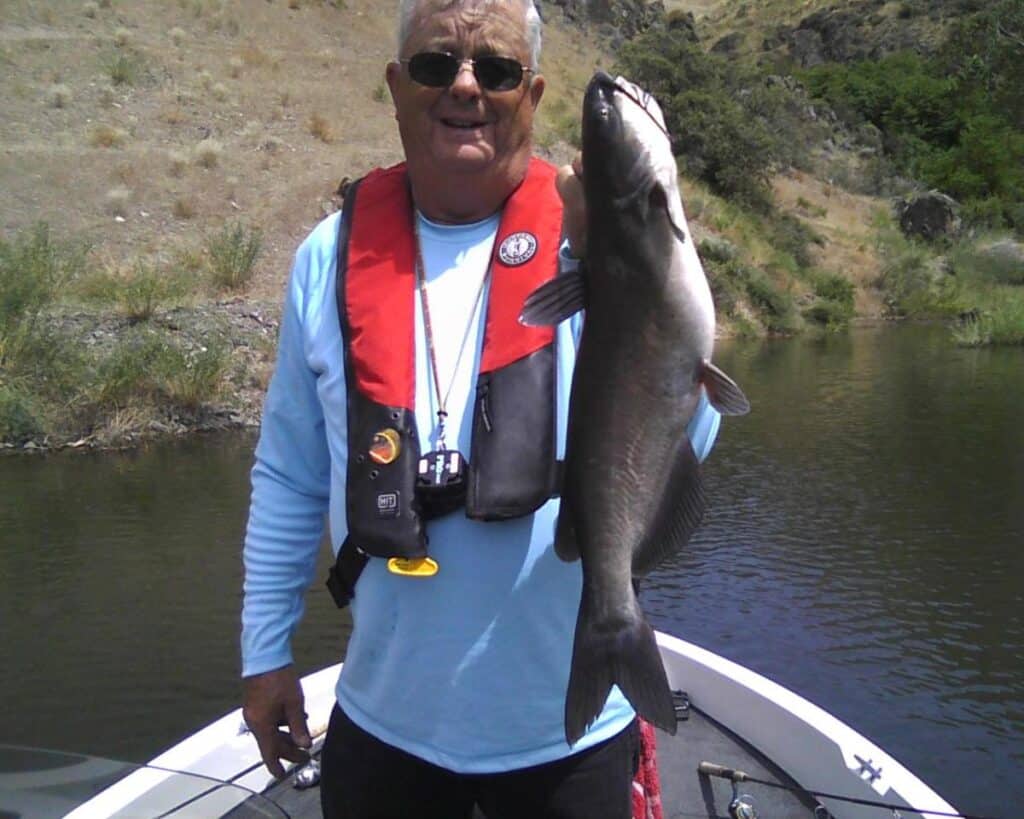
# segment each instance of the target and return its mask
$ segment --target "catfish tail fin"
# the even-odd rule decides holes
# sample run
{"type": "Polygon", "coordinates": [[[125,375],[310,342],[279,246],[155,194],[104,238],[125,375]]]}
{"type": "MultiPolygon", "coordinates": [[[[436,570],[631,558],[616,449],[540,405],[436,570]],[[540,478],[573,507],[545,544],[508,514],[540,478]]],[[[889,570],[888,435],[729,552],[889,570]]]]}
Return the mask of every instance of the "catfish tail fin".
{"type": "Polygon", "coordinates": [[[630,616],[614,624],[600,623],[592,616],[585,588],[577,623],[565,712],[566,739],[570,745],[575,744],[602,711],[612,686],[616,683],[638,714],[649,722],[671,734],[676,732],[676,718],[670,689],[653,630],[644,617],[634,596],[630,616]]]}

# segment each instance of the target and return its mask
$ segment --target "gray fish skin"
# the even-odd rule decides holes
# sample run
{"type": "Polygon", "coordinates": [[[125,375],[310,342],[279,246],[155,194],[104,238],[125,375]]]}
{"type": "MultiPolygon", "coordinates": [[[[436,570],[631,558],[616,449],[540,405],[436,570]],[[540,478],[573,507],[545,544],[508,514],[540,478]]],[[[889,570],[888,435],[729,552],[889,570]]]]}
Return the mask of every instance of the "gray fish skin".
{"type": "MultiPolygon", "coordinates": [[[[698,462],[685,433],[707,376],[714,342],[714,312],[711,293],[689,234],[679,197],[675,162],[658,104],[635,85],[600,72],[587,87],[583,115],[583,181],[588,213],[585,282],[586,315],[572,385],[564,484],[555,548],[564,560],[582,560],[583,585],[566,704],[566,739],[574,745],[601,711],[613,684],[617,684],[642,718],[674,734],[676,722],[670,689],[653,634],[636,598],[631,580],[682,546],[699,523],[705,504],[698,462]]],[[[725,411],[736,415],[746,410],[746,400],[738,390],[719,401],[725,411]]],[[[718,396],[717,385],[736,387],[726,379],[709,385],[708,394],[718,396]]]]}

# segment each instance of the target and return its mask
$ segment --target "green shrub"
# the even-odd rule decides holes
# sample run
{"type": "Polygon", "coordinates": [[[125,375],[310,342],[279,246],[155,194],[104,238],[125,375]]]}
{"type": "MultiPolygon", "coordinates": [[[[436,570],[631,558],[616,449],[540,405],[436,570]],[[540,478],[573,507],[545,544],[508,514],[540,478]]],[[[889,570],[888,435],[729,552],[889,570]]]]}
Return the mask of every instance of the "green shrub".
{"type": "Polygon", "coordinates": [[[982,312],[977,316],[966,321],[953,329],[953,337],[960,346],[975,347],[995,345],[1008,346],[1017,346],[1024,345],[1024,299],[1001,302],[991,310],[982,312]]]}
{"type": "Polygon", "coordinates": [[[803,107],[795,92],[782,85],[769,85],[759,73],[716,55],[705,53],[698,43],[669,29],[652,29],[628,42],[620,52],[616,71],[630,77],[658,99],[664,113],[676,156],[685,172],[706,182],[715,192],[766,212],[772,200],[769,180],[777,165],[797,164],[806,152],[801,149],[811,125],[803,120],[803,107]]]}
{"type": "Polygon", "coordinates": [[[855,292],[854,284],[841,275],[819,272],[814,276],[814,286],[815,300],[803,312],[805,319],[829,328],[838,328],[847,325],[854,314],[855,292]]]}
{"type": "Polygon", "coordinates": [[[261,232],[257,228],[248,229],[239,222],[232,225],[227,225],[218,233],[208,237],[205,244],[212,283],[217,289],[236,290],[248,284],[255,272],[254,266],[262,245],[261,232]]]}
{"type": "Polygon", "coordinates": [[[185,300],[195,285],[192,274],[185,272],[173,272],[168,269],[160,269],[149,263],[140,260],[127,272],[114,270],[96,271],[80,278],[75,282],[72,292],[74,296],[88,302],[113,306],[133,324],[148,320],[162,307],[175,306],[185,300]]]}
{"type": "Polygon", "coordinates": [[[821,236],[797,217],[789,213],[776,213],[769,225],[769,239],[774,248],[792,256],[799,268],[804,269],[811,267],[813,263],[810,248],[811,244],[822,245],[824,241],[821,236]]]}
{"type": "Polygon", "coordinates": [[[122,407],[137,399],[152,397],[157,387],[155,376],[159,369],[159,363],[168,353],[167,340],[151,329],[129,334],[100,362],[92,392],[92,403],[102,408],[122,407]]]}
{"type": "Polygon", "coordinates": [[[216,397],[220,391],[229,360],[226,349],[219,344],[211,343],[205,347],[189,352],[170,348],[160,361],[159,386],[167,400],[178,406],[193,410],[216,397]]]}
{"type": "Polygon", "coordinates": [[[141,402],[165,403],[193,410],[218,394],[228,363],[227,349],[218,341],[194,350],[184,349],[165,334],[146,328],[129,335],[100,363],[92,395],[92,404],[103,409],[114,409],[141,402]]]}
{"type": "Polygon", "coordinates": [[[867,121],[882,131],[882,146],[897,171],[948,193],[965,204],[967,224],[994,227],[1008,225],[1021,231],[1020,218],[1024,195],[1024,61],[1020,57],[1020,42],[1012,34],[1024,30],[1024,4],[1019,0],[996,0],[973,13],[961,15],[951,24],[949,40],[929,57],[909,51],[855,63],[823,65],[800,73],[812,92],[823,98],[853,126],[867,121]]]}
{"type": "Polygon", "coordinates": [[[144,68],[144,64],[140,55],[135,52],[123,50],[118,50],[104,59],[103,66],[104,71],[109,77],[112,83],[116,86],[124,85],[133,87],[139,80],[144,68]]]}
{"type": "Polygon", "coordinates": [[[21,443],[41,433],[43,429],[31,394],[15,385],[0,383],[0,441],[11,443],[21,443]]]}
{"type": "Polygon", "coordinates": [[[59,242],[53,239],[46,223],[39,223],[9,241],[0,239],[0,364],[10,367],[22,351],[33,345],[33,339],[39,331],[40,314],[53,303],[63,288],[84,268],[87,249],[83,246],[59,242]]]}
{"type": "Polygon", "coordinates": [[[118,294],[118,301],[122,310],[131,323],[136,323],[150,319],[159,307],[178,301],[188,291],[188,283],[180,276],[176,276],[139,261],[131,274],[123,283],[118,294]]]}
{"type": "Polygon", "coordinates": [[[802,322],[794,300],[791,295],[780,288],[762,271],[751,268],[747,272],[745,284],[746,293],[751,303],[758,311],[767,329],[773,332],[787,334],[799,332],[802,328],[802,322]]]}
{"type": "Polygon", "coordinates": [[[737,312],[737,307],[743,297],[747,275],[746,269],[734,256],[725,259],[709,254],[706,258],[702,257],[706,274],[717,312],[729,316],[735,316],[737,312]]]}
{"type": "Polygon", "coordinates": [[[1019,286],[1024,285],[1024,263],[1018,255],[1008,248],[1005,252],[998,252],[998,242],[985,245],[977,243],[961,243],[951,251],[949,257],[951,268],[958,277],[968,281],[974,281],[981,285],[1008,285],[1019,286]]]}

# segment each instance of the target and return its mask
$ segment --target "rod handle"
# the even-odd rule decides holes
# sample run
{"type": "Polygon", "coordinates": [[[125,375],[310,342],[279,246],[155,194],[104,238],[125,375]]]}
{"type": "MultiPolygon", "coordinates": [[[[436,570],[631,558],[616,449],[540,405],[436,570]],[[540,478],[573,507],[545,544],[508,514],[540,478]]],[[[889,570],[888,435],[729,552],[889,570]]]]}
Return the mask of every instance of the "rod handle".
{"type": "Polygon", "coordinates": [[[704,775],[718,777],[734,782],[742,782],[747,780],[748,776],[745,772],[706,761],[702,761],[698,766],[698,773],[704,775]]]}

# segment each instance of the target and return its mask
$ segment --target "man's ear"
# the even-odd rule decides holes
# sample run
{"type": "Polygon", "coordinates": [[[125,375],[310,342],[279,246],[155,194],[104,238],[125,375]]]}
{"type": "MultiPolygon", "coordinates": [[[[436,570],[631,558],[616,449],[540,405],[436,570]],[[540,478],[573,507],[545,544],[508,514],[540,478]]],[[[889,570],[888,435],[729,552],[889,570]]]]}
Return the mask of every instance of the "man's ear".
{"type": "Polygon", "coordinates": [[[538,74],[534,76],[531,82],[529,90],[531,103],[532,107],[536,110],[543,95],[545,87],[545,81],[543,76],[538,74]]]}
{"type": "Polygon", "coordinates": [[[386,68],[385,79],[390,91],[393,103],[397,105],[397,100],[398,86],[401,78],[402,66],[396,59],[387,63],[386,68]]]}

